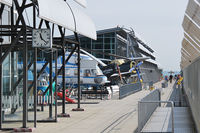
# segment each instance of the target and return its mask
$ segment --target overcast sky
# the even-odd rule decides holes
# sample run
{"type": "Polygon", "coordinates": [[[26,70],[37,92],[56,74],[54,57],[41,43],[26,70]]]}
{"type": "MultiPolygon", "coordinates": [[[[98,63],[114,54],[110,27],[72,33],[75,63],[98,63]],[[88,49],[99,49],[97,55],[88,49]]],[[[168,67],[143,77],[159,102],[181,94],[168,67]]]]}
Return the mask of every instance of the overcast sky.
{"type": "Polygon", "coordinates": [[[188,1],[189,0],[87,0],[88,6],[86,12],[93,20],[96,26],[97,30],[109,28],[116,27],[117,25],[127,27],[127,28],[131,27],[147,42],[149,46],[155,50],[155,55],[162,68],[165,70],[179,70],[180,58],[180,53],[181,43],[183,36],[182,23],[184,14],[188,1]]]}

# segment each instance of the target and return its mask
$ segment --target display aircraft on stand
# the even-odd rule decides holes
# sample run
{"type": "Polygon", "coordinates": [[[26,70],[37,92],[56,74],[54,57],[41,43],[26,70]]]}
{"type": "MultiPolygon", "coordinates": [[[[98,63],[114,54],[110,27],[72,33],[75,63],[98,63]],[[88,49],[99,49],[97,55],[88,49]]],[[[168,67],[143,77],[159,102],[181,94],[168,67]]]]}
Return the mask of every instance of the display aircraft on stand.
{"type": "MultiPolygon", "coordinates": [[[[83,54],[81,54],[80,59],[81,57],[80,66],[81,64],[80,75],[81,85],[86,87],[97,86],[105,84],[107,80],[107,78],[102,72],[98,65],[97,61],[94,60],[88,56],[83,54]]],[[[78,68],[77,61],[78,55],[75,53],[74,53],[65,66],[65,82],[67,86],[72,86],[76,87],[77,86],[78,74],[78,68]]],[[[37,61],[37,71],[39,72],[43,66],[46,62],[47,61],[37,61]]],[[[62,56],[59,56],[57,60],[57,67],[59,70],[62,66],[62,56]]],[[[62,73],[57,77],[58,83],[59,84],[63,83],[62,82],[62,73]]],[[[49,74],[50,71],[48,65],[43,73],[47,73],[40,76],[49,74]]],[[[53,61],[53,76],[55,76],[55,61],[53,61]]],[[[24,63],[20,62],[18,64],[18,68],[21,69],[23,68],[22,65],[24,63]]],[[[65,58],[67,58],[70,53],[71,52],[66,52],[65,54],[65,58]]],[[[33,70],[33,66],[29,69],[33,70]]],[[[39,79],[43,79],[42,80],[44,79],[40,77],[39,79]]]]}
{"type": "MultiPolygon", "coordinates": [[[[101,69],[103,74],[107,77],[110,82],[108,82],[106,83],[111,85],[120,84],[126,84],[134,82],[142,82],[142,76],[141,78],[142,73],[140,73],[140,69],[138,68],[144,63],[142,62],[150,58],[148,57],[136,57],[128,58],[115,55],[111,54],[107,54],[118,58],[123,58],[121,59],[117,59],[112,61],[108,64],[103,63],[101,60],[95,57],[86,51],[82,49],[81,48],[81,52],[82,52],[98,62],[100,66],[100,70],[101,69]]],[[[94,50],[93,52],[95,52],[94,50]]],[[[104,54],[106,54],[105,52],[104,54]]]]}

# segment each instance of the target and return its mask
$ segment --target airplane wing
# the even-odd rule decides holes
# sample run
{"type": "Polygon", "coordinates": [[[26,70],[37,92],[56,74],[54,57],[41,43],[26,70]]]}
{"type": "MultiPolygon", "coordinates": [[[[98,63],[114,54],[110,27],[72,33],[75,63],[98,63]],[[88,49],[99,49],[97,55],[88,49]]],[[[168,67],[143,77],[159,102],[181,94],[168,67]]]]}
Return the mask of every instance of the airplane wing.
{"type": "MultiPolygon", "coordinates": [[[[130,78],[131,77],[138,77],[138,74],[137,73],[133,74],[132,72],[124,72],[120,74],[123,75],[131,74],[130,78]]],[[[112,74],[110,77],[116,77],[120,75],[117,73],[112,74]]],[[[140,75],[144,75],[144,73],[140,73],[140,75]]]]}
{"type": "MultiPolygon", "coordinates": [[[[132,72],[123,72],[119,74],[121,74],[123,77],[123,75],[132,74],[132,72]]],[[[115,77],[120,75],[118,74],[120,73],[115,73],[110,76],[111,77],[115,77]]]]}
{"type": "Polygon", "coordinates": [[[132,58],[129,58],[129,60],[140,61],[144,61],[148,59],[150,59],[150,57],[136,57],[132,58]]]}
{"type": "MultiPolygon", "coordinates": [[[[137,74],[133,74],[129,77],[138,77],[138,75],[137,74]]],[[[140,75],[145,75],[145,73],[140,73],[140,75]]]]}

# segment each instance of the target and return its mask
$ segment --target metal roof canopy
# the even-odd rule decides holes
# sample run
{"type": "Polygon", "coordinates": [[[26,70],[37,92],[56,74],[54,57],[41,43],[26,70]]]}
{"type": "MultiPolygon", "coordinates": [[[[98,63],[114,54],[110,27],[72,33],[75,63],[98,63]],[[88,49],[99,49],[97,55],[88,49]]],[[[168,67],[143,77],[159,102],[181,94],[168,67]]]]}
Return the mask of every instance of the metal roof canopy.
{"type": "Polygon", "coordinates": [[[0,0],[0,3],[4,4],[11,7],[12,5],[12,0],[0,0]]]}
{"type": "Polygon", "coordinates": [[[194,47],[200,51],[200,41],[199,43],[198,39],[196,39],[194,40],[190,35],[185,32],[184,34],[184,38],[192,44],[193,44],[194,47]]]}
{"type": "Polygon", "coordinates": [[[188,50],[187,52],[182,46],[181,51],[182,51],[186,53],[187,55],[191,56],[189,52],[188,54],[188,50]]]}
{"type": "Polygon", "coordinates": [[[87,3],[86,0],[73,0],[76,2],[80,5],[85,8],[87,7],[87,3]]]}
{"type": "Polygon", "coordinates": [[[200,55],[200,54],[188,41],[184,39],[182,43],[182,47],[191,55],[192,59],[194,59],[200,55]]]}
{"type": "Polygon", "coordinates": [[[86,14],[79,10],[73,7],[73,9],[67,2],[60,0],[38,0],[39,12],[39,18],[43,19],[58,25],[77,33],[88,37],[93,39],[96,40],[96,31],[94,23],[92,21],[86,14]]]}
{"type": "Polygon", "coordinates": [[[190,63],[191,61],[192,60],[184,55],[181,56],[187,60],[183,62],[187,62],[190,63]]]}
{"type": "Polygon", "coordinates": [[[181,61],[186,61],[186,60],[182,55],[181,57],[181,61]]]}
{"type": "Polygon", "coordinates": [[[184,38],[182,42],[182,47],[191,55],[195,55],[193,54],[198,55],[199,52],[185,39],[184,38]]]}
{"type": "Polygon", "coordinates": [[[181,51],[182,56],[183,55],[185,55],[190,58],[191,58],[191,55],[189,55],[183,51],[181,51]]]}
{"type": "Polygon", "coordinates": [[[191,57],[188,56],[184,54],[182,54],[182,58],[183,57],[187,60],[191,60],[191,57]]]}
{"type": "Polygon", "coordinates": [[[189,2],[186,10],[186,14],[189,16],[200,26],[200,3],[194,0],[189,0],[189,2]]]}
{"type": "Polygon", "coordinates": [[[183,24],[182,25],[186,33],[187,32],[191,37],[196,36],[200,41],[200,28],[191,18],[190,19],[188,15],[185,15],[184,18],[183,24]]]}
{"type": "Polygon", "coordinates": [[[200,40],[199,42],[200,38],[200,27],[195,24],[190,20],[189,16],[185,16],[184,19],[183,23],[183,27],[185,31],[184,37],[185,35],[185,40],[187,40],[193,47],[199,51],[200,51],[200,46],[199,48],[200,44],[200,40]]]}

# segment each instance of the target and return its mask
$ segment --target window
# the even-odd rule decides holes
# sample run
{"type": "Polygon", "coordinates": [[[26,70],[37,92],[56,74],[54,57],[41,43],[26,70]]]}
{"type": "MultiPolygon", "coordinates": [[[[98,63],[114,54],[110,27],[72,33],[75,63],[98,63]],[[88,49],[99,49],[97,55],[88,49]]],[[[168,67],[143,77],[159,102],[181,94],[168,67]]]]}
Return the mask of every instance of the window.
{"type": "Polygon", "coordinates": [[[65,75],[68,76],[70,75],[70,70],[69,69],[65,69],[65,75]]]}
{"type": "Polygon", "coordinates": [[[96,76],[97,74],[97,70],[95,69],[93,69],[91,70],[92,76],[96,76]]]}
{"type": "Polygon", "coordinates": [[[90,69],[86,69],[84,75],[85,76],[90,77],[91,75],[90,69]]]}
{"type": "Polygon", "coordinates": [[[91,39],[83,37],[83,38],[80,39],[81,43],[81,47],[89,49],[91,49],[91,39]]]}
{"type": "Polygon", "coordinates": [[[76,69],[74,69],[74,75],[78,75],[78,70],[76,69]]]}
{"type": "Polygon", "coordinates": [[[106,38],[115,37],[115,33],[108,33],[104,34],[104,37],[106,38]]]}
{"type": "Polygon", "coordinates": [[[104,43],[115,43],[115,38],[104,38],[104,43]]]}
{"type": "Polygon", "coordinates": [[[103,43],[93,43],[92,48],[95,49],[103,49],[103,43]]]}

